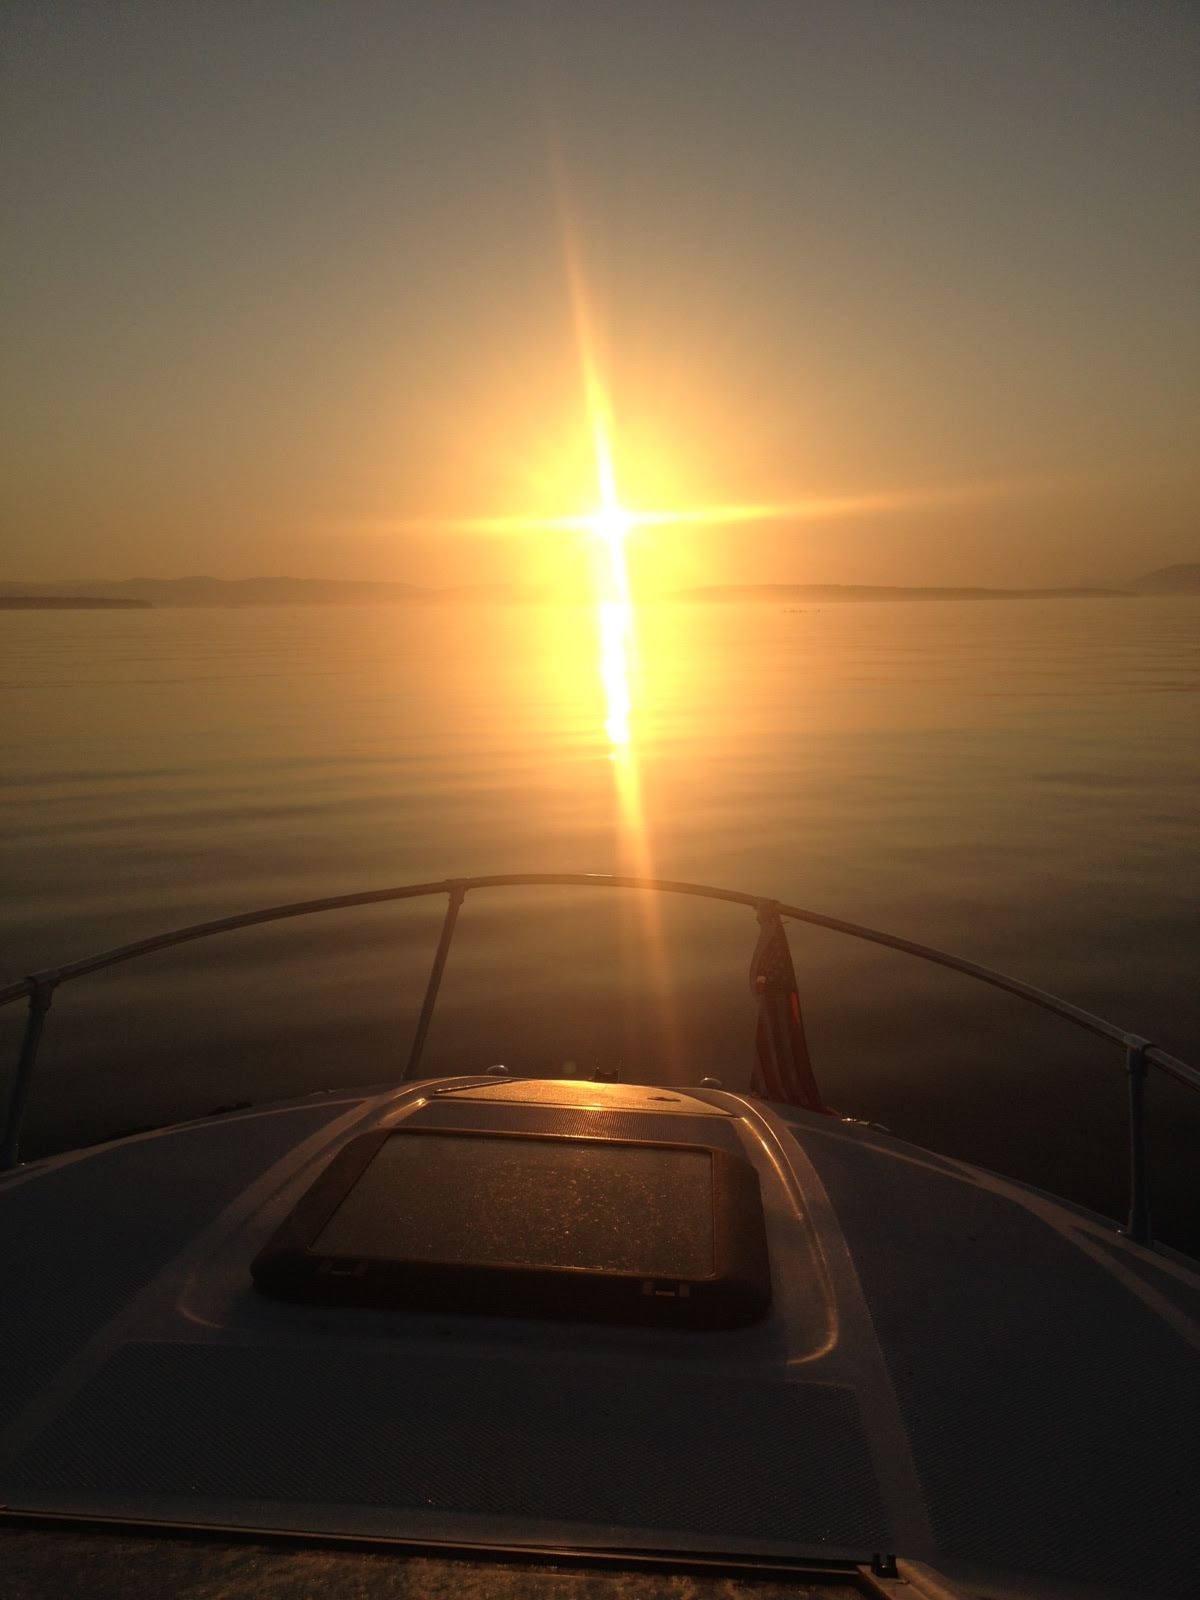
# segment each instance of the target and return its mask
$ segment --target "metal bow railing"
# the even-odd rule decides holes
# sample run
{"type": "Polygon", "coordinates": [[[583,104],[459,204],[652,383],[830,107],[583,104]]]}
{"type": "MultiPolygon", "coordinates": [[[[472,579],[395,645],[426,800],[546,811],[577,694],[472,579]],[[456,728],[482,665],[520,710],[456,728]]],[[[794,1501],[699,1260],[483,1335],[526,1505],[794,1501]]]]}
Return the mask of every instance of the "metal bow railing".
{"type": "Polygon", "coordinates": [[[0,1151],[0,1171],[19,1164],[20,1139],[45,1019],[58,986],[91,973],[171,947],[252,926],[336,910],[444,894],[449,898],[404,1077],[413,1078],[419,1067],[460,908],[467,892],[492,888],[546,886],[643,890],[707,898],[747,906],[757,913],[802,922],[899,951],[961,973],[1017,996],[1123,1048],[1128,1082],[1129,1141],[1129,1207],[1126,1234],[1143,1245],[1151,1242],[1143,1084],[1152,1065],[1191,1089],[1200,1090],[1200,1072],[1140,1036],[1031,985],[946,952],[867,927],[752,894],[686,882],[602,874],[526,873],[456,878],[274,906],[193,925],[127,944],[24,977],[0,989],[0,1006],[28,997],[28,1016],[11,1089],[0,1151]]]}

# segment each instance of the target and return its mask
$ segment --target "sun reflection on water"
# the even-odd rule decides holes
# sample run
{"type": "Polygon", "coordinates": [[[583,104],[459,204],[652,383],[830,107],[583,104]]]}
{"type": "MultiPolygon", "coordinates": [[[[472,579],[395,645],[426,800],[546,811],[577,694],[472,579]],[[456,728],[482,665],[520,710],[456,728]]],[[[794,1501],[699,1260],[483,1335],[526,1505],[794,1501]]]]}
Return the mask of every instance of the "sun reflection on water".
{"type": "MultiPolygon", "coordinates": [[[[613,769],[618,831],[618,872],[647,879],[655,876],[652,845],[643,810],[638,744],[634,735],[634,685],[636,660],[636,613],[629,577],[625,539],[638,520],[620,502],[612,446],[612,414],[607,386],[601,380],[581,276],[573,270],[571,282],[599,504],[584,523],[590,534],[594,599],[598,625],[599,665],[605,700],[605,727],[613,769]]],[[[655,999],[656,1048],[667,1081],[682,1081],[685,1072],[666,944],[656,895],[642,895],[631,908],[629,952],[640,951],[655,999]]]]}
{"type": "Polygon", "coordinates": [[[607,425],[607,404],[594,379],[589,384],[589,399],[593,407],[592,432],[601,505],[588,521],[594,538],[594,585],[599,626],[600,672],[605,694],[607,735],[613,747],[629,747],[632,701],[630,683],[634,638],[634,615],[624,543],[633,519],[619,504],[607,425]]]}
{"type": "Polygon", "coordinates": [[[605,693],[606,711],[605,729],[610,743],[615,747],[628,747],[630,740],[631,694],[629,684],[629,653],[627,646],[632,624],[631,605],[617,603],[602,603],[598,606],[600,630],[601,657],[600,670],[605,693]]]}

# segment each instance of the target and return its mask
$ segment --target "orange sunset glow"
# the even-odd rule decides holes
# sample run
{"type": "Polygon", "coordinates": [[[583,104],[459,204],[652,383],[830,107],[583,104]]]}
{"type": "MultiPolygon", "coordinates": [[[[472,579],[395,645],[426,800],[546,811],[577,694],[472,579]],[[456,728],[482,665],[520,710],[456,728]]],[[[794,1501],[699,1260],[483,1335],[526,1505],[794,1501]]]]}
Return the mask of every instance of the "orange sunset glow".
{"type": "Polygon", "coordinates": [[[1084,22],[1067,7],[987,7],[977,18],[934,3],[902,26],[884,8],[767,6],[752,21],[656,7],[639,21],[600,5],[454,23],[417,6],[360,6],[327,36],[328,8],[263,3],[256,22],[222,11],[17,7],[4,58],[8,233],[0,277],[9,310],[12,413],[4,436],[5,576],[14,581],[288,577],[448,588],[502,584],[575,597],[622,584],[588,546],[598,510],[626,512],[625,566],[633,599],[711,585],[789,583],[1022,587],[1111,583],[1189,557],[1200,496],[1194,442],[1190,110],[1184,16],[1143,32],[1115,12],[1084,22]],[[291,46],[285,71],[272,41],[286,16],[291,46]]]}
{"type": "Polygon", "coordinates": [[[1183,1598],[1194,1573],[1195,1425],[1180,1405],[1200,1231],[1200,345],[1196,0],[3,0],[0,4],[0,681],[5,822],[0,841],[0,1313],[0,1524],[18,1586],[63,1539],[77,1552],[45,1594],[82,1593],[104,1544],[118,1585],[147,1540],[176,1552],[145,1571],[167,1593],[426,1593],[542,1582],[559,1594],[969,1593],[1052,1596],[1183,1598]]]}

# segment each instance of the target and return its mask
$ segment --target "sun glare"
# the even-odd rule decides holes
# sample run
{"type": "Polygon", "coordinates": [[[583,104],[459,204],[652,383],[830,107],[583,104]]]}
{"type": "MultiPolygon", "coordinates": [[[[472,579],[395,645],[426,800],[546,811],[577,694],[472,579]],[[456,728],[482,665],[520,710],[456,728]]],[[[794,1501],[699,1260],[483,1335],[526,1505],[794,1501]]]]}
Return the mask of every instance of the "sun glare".
{"type": "Polygon", "coordinates": [[[615,496],[588,520],[595,540],[599,568],[596,584],[601,656],[601,675],[606,701],[606,731],[613,747],[627,747],[630,742],[630,714],[631,710],[630,673],[634,619],[624,541],[633,519],[616,503],[615,496]]]}
{"type": "Polygon", "coordinates": [[[575,307],[599,504],[586,521],[593,538],[594,591],[598,610],[602,679],[606,701],[606,732],[614,750],[630,745],[631,692],[629,683],[634,619],[626,553],[626,538],[635,518],[620,504],[612,446],[612,413],[608,392],[598,373],[586,305],[578,282],[575,287],[575,307]]]}
{"type": "Polygon", "coordinates": [[[629,654],[627,647],[629,624],[629,606],[613,603],[602,603],[599,608],[601,655],[601,674],[606,700],[606,733],[613,747],[629,746],[631,699],[629,685],[629,654]]]}
{"type": "MultiPolygon", "coordinates": [[[[629,570],[627,542],[639,530],[693,530],[769,522],[788,524],[903,511],[997,497],[1020,487],[1013,484],[951,485],[791,500],[628,508],[621,501],[614,451],[617,436],[605,367],[577,255],[566,237],[566,263],[582,381],[590,489],[579,493],[573,510],[395,523],[388,526],[409,531],[526,537],[533,535],[567,536],[586,556],[591,578],[588,600],[596,620],[597,671],[588,699],[600,688],[603,696],[603,736],[598,717],[594,730],[612,765],[618,871],[643,880],[655,877],[654,851],[642,800],[642,763],[652,752],[645,705],[640,705],[637,611],[629,570]]],[[[657,897],[642,898],[637,912],[652,985],[659,998],[659,1049],[670,1080],[681,1081],[684,1066],[657,897]]],[[[561,596],[572,603],[580,598],[574,574],[561,596]]],[[[569,476],[582,491],[577,474],[583,463],[572,453],[569,476]]]]}
{"type": "Polygon", "coordinates": [[[602,541],[607,551],[614,572],[623,572],[625,568],[625,556],[624,541],[634,521],[632,515],[616,504],[600,508],[589,519],[589,524],[596,537],[602,541]]]}

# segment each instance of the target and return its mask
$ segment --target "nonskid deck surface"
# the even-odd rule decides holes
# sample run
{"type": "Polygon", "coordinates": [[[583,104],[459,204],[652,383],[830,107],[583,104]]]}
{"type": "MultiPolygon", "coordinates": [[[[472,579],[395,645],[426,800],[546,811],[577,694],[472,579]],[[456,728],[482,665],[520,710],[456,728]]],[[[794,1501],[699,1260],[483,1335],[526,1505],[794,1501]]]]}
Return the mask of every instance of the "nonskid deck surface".
{"type": "Polygon", "coordinates": [[[0,1528],[0,1563],[5,1574],[5,1600],[37,1600],[74,1590],[92,1600],[145,1600],[186,1595],[188,1600],[862,1600],[863,1588],[848,1581],[810,1581],[796,1575],[770,1577],[581,1566],[566,1559],[551,1561],[487,1560],[385,1551],[299,1547],[241,1539],[132,1536],[128,1533],[0,1528]]]}
{"type": "MultiPolygon", "coordinates": [[[[523,1560],[321,1546],[206,1536],[202,1538],[65,1528],[8,1528],[0,1524],[0,1558],[5,1576],[5,1600],[39,1600],[73,1591],[95,1600],[240,1600],[861,1600],[864,1592],[878,1600],[883,1586],[858,1577],[747,1574],[600,1563],[581,1564],[564,1557],[523,1560]]],[[[939,1600],[936,1590],[906,1600],[939,1600]]]]}
{"type": "Polygon", "coordinates": [[[892,1549],[986,1585],[985,1568],[1106,1591],[1182,1597],[1194,1593],[1192,1522],[1200,1431],[1200,1332],[1192,1318],[1200,1277],[1186,1265],[1127,1244],[1103,1220],[861,1128],[712,1091],[646,1090],[623,1085],[487,1083],[474,1078],[266,1108],[35,1163],[0,1182],[5,1384],[0,1397],[0,1495],[12,1509],[389,1538],[760,1553],[855,1562],[892,1549]],[[248,1264],[299,1195],[351,1136],[411,1119],[414,1126],[650,1139],[743,1151],[760,1180],[775,1293],[770,1317],[755,1326],[718,1333],[277,1304],[253,1292],[248,1264]]]}

